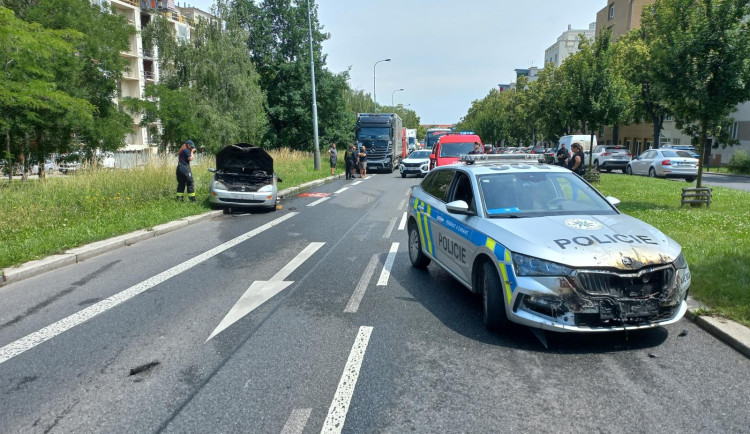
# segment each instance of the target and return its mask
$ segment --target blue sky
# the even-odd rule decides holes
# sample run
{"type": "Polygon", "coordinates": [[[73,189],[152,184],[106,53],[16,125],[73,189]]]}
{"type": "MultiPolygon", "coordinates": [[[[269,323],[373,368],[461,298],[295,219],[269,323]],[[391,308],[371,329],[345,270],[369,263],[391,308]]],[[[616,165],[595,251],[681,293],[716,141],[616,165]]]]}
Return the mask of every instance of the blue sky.
{"type": "MultiPolygon", "coordinates": [[[[330,71],[338,72],[350,69],[350,86],[373,93],[373,64],[380,59],[391,58],[391,62],[380,62],[376,68],[376,95],[379,103],[389,105],[393,95],[395,104],[403,104],[416,111],[423,123],[454,123],[467,113],[472,101],[484,97],[496,84],[514,82],[514,68],[543,67],[544,52],[571,24],[574,29],[584,29],[595,20],[597,11],[606,5],[606,0],[528,0],[522,1],[489,0],[316,0],[319,8],[319,20],[331,37],[323,45],[330,71]],[[404,91],[392,93],[402,87],[404,91]]],[[[188,3],[207,11],[213,0],[193,0],[188,3]]]]}

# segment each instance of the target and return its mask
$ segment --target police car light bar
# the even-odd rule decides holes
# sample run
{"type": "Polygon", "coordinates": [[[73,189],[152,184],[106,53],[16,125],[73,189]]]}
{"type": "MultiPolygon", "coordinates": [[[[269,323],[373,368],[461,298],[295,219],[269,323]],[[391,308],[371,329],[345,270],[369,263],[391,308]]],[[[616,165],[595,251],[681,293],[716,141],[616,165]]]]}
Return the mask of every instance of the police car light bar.
{"type": "Polygon", "coordinates": [[[540,154],[461,154],[459,157],[459,161],[467,163],[484,162],[510,163],[515,162],[520,162],[527,163],[538,162],[543,163],[544,161],[540,160],[540,154]]]}

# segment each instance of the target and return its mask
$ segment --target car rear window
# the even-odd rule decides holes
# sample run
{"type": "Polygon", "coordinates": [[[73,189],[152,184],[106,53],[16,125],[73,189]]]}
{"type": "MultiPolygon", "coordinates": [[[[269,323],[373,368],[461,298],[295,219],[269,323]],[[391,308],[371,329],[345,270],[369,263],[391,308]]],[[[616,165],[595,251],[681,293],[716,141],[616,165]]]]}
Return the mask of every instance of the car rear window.
{"type": "Polygon", "coordinates": [[[680,156],[674,151],[672,151],[664,150],[666,151],[662,151],[662,155],[665,157],[676,157],[680,156]]]}

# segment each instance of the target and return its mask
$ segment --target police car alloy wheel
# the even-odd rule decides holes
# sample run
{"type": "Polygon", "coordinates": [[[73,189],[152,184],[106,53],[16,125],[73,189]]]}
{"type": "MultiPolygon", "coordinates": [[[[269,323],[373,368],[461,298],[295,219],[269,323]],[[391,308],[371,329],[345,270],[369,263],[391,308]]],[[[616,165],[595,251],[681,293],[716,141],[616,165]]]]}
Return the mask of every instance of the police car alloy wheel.
{"type": "Polygon", "coordinates": [[[422,249],[419,232],[415,224],[412,222],[409,226],[409,254],[410,260],[413,266],[419,268],[427,267],[431,261],[422,251],[422,249]]]}

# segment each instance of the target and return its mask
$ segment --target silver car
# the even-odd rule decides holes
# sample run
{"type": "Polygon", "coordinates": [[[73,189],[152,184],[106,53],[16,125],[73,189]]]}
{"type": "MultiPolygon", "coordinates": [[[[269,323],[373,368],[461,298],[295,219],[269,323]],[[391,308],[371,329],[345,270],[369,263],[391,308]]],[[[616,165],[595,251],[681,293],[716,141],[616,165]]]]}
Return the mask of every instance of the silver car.
{"type": "Polygon", "coordinates": [[[409,154],[407,158],[402,160],[399,168],[402,178],[404,178],[408,175],[412,175],[424,176],[429,172],[429,168],[431,151],[427,150],[417,150],[409,154]]]}
{"type": "Polygon", "coordinates": [[[666,149],[652,149],[644,152],[637,157],[633,158],[626,166],[626,174],[646,175],[650,177],[682,178],[689,182],[693,182],[697,176],[698,172],[698,159],[693,157],[690,152],[682,150],[666,149]]]}
{"type": "Polygon", "coordinates": [[[236,208],[262,208],[270,210],[276,210],[277,194],[277,182],[282,182],[274,172],[273,159],[265,150],[245,143],[225,146],[216,156],[216,169],[208,169],[215,174],[209,189],[209,203],[212,208],[223,208],[227,213],[236,208]]]}
{"type": "Polygon", "coordinates": [[[411,191],[408,219],[408,247],[411,264],[416,267],[425,267],[433,261],[471,291],[483,295],[483,320],[490,329],[503,329],[511,322],[553,331],[601,331],[648,328],[677,322],[687,311],[686,297],[691,283],[691,275],[679,244],[654,227],[617,210],[618,199],[603,196],[580,177],[564,168],[547,164],[504,161],[502,157],[516,157],[512,155],[464,156],[488,161],[439,167],[432,171],[411,191]]]}

